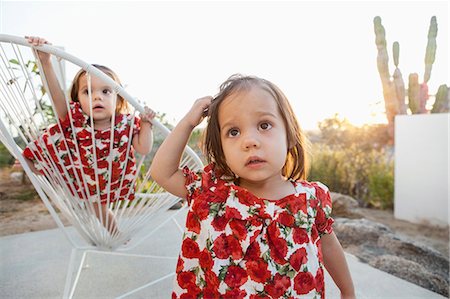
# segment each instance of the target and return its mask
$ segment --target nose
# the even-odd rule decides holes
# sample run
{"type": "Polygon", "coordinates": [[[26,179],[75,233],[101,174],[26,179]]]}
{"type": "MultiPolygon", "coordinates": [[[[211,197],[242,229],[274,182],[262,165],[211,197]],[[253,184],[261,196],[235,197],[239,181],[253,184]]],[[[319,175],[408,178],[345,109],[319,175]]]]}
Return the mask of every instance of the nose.
{"type": "Polygon", "coordinates": [[[94,90],[92,93],[93,100],[101,100],[103,99],[103,95],[102,91],[98,90],[94,90]]]}
{"type": "Polygon", "coordinates": [[[244,150],[249,150],[253,148],[259,148],[260,146],[260,142],[256,134],[257,133],[249,132],[243,136],[242,146],[244,150]]]}

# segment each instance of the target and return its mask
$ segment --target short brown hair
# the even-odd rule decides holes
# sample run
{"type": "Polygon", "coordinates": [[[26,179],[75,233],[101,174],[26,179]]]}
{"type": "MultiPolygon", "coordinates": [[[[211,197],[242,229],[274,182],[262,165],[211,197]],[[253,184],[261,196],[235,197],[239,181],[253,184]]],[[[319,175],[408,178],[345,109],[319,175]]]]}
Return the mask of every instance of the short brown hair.
{"type": "MultiPolygon", "coordinates": [[[[72,102],[78,102],[79,100],[78,98],[79,80],[82,75],[86,74],[86,71],[82,68],[75,76],[72,82],[70,90],[70,94],[72,102]]],[[[116,113],[130,113],[130,107],[128,103],[122,96],[118,94],[116,104],[116,113]]],[[[94,64],[91,66],[93,66],[100,70],[107,75],[117,83],[121,85],[120,79],[114,71],[107,67],[102,65],[94,64]]]]}
{"type": "Polygon", "coordinates": [[[286,130],[288,149],[285,164],[282,170],[282,174],[287,178],[296,180],[301,179],[306,180],[308,163],[307,154],[307,140],[299,124],[291,106],[287,98],[281,90],[274,84],[267,80],[253,76],[246,76],[239,74],[234,74],[221,84],[219,92],[214,98],[208,110],[209,117],[207,127],[204,136],[204,141],[203,148],[206,156],[209,163],[214,162],[218,168],[222,170],[224,174],[233,177],[234,175],[226,163],[222,147],[220,129],[218,117],[219,106],[229,96],[236,92],[249,89],[256,86],[270,93],[276,102],[283,120],[286,130]]]}

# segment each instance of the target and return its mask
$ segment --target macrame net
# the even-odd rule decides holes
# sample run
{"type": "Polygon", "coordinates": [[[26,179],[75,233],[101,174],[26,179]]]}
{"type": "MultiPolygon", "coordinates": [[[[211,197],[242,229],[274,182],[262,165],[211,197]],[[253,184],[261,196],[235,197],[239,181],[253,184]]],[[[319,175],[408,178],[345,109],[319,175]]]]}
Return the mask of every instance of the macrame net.
{"type": "MultiPolygon", "coordinates": [[[[152,180],[149,171],[153,156],[159,145],[170,131],[155,119],[153,123],[154,142],[152,151],[147,155],[140,155],[134,151],[130,141],[137,129],[135,116],[143,111],[143,107],[120,86],[98,69],[53,46],[41,45],[40,50],[52,54],[53,65],[61,87],[66,93],[74,75],[81,68],[86,70],[89,89],[92,77],[95,76],[111,86],[119,94],[133,106],[133,111],[125,118],[118,114],[112,116],[110,129],[98,133],[93,128],[93,120],[82,114],[74,112],[73,105],[66,94],[68,114],[64,120],[59,119],[47,87],[47,82],[35,49],[28,44],[25,39],[6,35],[0,35],[0,140],[15,158],[19,160],[44,203],[59,226],[64,228],[59,215],[63,215],[88,244],[104,250],[113,250],[136,246],[168,218],[163,213],[181,199],[170,194],[152,180]],[[24,148],[34,157],[36,168],[40,171],[40,175],[32,172],[23,155],[24,148]],[[81,133],[77,124],[82,120],[88,124],[81,133]],[[100,210],[106,206],[113,218],[106,217],[100,210]],[[121,131],[122,126],[130,129],[125,132],[121,131]]],[[[190,148],[186,148],[180,167],[186,166],[194,170],[203,167],[200,159],[190,148]]]]}

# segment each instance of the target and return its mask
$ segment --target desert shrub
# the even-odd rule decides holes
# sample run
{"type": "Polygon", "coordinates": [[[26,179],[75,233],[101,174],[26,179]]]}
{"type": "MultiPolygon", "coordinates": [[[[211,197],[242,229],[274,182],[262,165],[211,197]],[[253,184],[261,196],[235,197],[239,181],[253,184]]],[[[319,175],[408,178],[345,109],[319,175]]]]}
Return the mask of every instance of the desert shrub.
{"type": "Polygon", "coordinates": [[[14,162],[15,160],[14,158],[9,152],[3,144],[3,143],[0,142],[0,168],[7,167],[11,166],[14,162]]]}
{"type": "Polygon", "coordinates": [[[369,171],[368,186],[369,195],[368,193],[368,203],[373,206],[384,209],[393,209],[394,183],[394,170],[393,162],[386,161],[383,163],[372,164],[369,171]]]}
{"type": "Polygon", "coordinates": [[[355,198],[364,205],[385,209],[386,208],[392,208],[393,204],[394,187],[393,164],[388,155],[382,150],[363,150],[356,145],[352,145],[348,148],[335,148],[322,144],[313,144],[312,148],[310,173],[308,179],[312,181],[320,181],[327,185],[331,191],[346,194],[355,198]]]}

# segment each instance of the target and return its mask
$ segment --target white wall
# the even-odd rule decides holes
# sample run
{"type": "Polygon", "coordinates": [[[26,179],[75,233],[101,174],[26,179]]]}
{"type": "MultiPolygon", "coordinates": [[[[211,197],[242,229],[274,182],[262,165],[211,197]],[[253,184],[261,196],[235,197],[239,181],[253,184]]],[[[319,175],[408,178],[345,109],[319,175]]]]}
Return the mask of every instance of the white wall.
{"type": "Polygon", "coordinates": [[[395,178],[394,217],[416,223],[427,223],[444,226],[450,224],[449,215],[449,179],[450,161],[449,157],[450,113],[414,115],[404,115],[396,116],[395,123],[395,178]]]}

